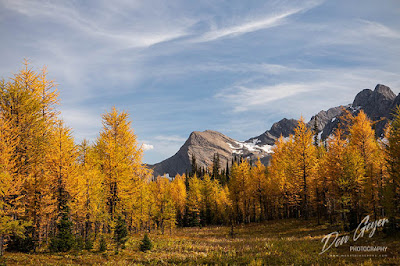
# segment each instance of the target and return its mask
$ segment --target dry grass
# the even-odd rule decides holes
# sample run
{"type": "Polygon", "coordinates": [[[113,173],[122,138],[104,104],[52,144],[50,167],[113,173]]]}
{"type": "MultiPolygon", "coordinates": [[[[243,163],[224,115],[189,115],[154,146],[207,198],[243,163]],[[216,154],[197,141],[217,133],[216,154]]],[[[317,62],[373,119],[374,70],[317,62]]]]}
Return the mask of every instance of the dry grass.
{"type": "Polygon", "coordinates": [[[318,255],[322,248],[321,238],[326,234],[339,229],[326,225],[318,225],[313,221],[284,220],[286,221],[273,221],[260,224],[252,224],[236,227],[234,239],[229,235],[230,227],[189,228],[177,229],[170,235],[149,234],[154,246],[152,251],[144,253],[138,249],[142,235],[135,235],[130,238],[125,249],[116,255],[112,249],[102,254],[94,252],[72,252],[65,254],[54,254],[46,253],[38,254],[6,253],[0,264],[13,265],[102,265],[169,264],[188,264],[197,265],[201,264],[268,265],[317,265],[362,264],[366,265],[389,264],[395,265],[400,264],[400,237],[396,236],[387,237],[379,231],[371,238],[365,237],[354,243],[348,243],[338,248],[332,248],[324,254],[318,255]],[[349,245],[387,246],[389,251],[369,253],[349,251],[349,245]],[[373,255],[377,257],[366,257],[373,255]]]}

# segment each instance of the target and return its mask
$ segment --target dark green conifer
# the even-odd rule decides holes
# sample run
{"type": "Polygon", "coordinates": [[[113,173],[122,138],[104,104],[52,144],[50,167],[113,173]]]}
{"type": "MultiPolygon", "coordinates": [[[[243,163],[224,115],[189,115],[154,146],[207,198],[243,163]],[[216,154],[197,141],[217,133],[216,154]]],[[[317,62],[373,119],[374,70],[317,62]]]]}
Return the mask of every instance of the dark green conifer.
{"type": "Polygon", "coordinates": [[[125,218],[124,220],[122,216],[118,216],[118,217],[114,233],[114,238],[116,242],[117,246],[116,247],[118,252],[120,246],[122,246],[122,248],[127,240],[128,233],[127,230],[125,218]]]}
{"type": "Polygon", "coordinates": [[[69,212],[68,207],[64,207],[64,209],[61,214],[61,218],[57,224],[57,234],[51,239],[50,246],[50,250],[54,252],[65,252],[71,250],[71,249],[74,245],[74,237],[72,233],[72,228],[73,224],[72,223],[69,219],[68,214],[69,212]]]}
{"type": "Polygon", "coordinates": [[[145,252],[152,249],[153,246],[151,241],[150,238],[149,239],[147,232],[144,236],[144,237],[141,244],[140,245],[140,250],[143,252],[145,252]]]}

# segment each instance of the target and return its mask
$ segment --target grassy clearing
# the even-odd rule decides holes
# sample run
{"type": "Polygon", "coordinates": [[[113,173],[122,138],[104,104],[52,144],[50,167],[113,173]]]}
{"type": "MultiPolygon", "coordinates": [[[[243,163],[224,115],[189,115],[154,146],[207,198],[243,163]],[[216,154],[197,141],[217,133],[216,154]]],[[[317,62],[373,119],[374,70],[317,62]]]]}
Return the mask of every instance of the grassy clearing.
{"type": "Polygon", "coordinates": [[[389,264],[395,265],[400,264],[400,237],[394,235],[387,237],[382,232],[378,232],[370,239],[367,234],[356,242],[351,241],[337,248],[333,247],[324,254],[320,255],[322,247],[321,239],[326,234],[340,229],[327,225],[317,225],[315,221],[284,220],[267,222],[260,224],[252,224],[236,227],[234,239],[229,235],[230,227],[184,228],[177,229],[170,235],[149,234],[154,246],[152,251],[144,253],[139,251],[139,244],[143,235],[133,235],[126,244],[126,248],[117,254],[111,249],[102,254],[94,252],[74,252],[59,254],[44,253],[40,254],[6,253],[1,263],[8,265],[73,265],[77,264],[86,265],[100,265],[167,264],[217,264],[286,265],[290,264],[303,265],[316,265],[361,264],[366,265],[389,264]],[[349,245],[358,246],[387,246],[388,250],[384,252],[349,252],[349,245]],[[365,257],[356,257],[361,255],[365,257]]]}

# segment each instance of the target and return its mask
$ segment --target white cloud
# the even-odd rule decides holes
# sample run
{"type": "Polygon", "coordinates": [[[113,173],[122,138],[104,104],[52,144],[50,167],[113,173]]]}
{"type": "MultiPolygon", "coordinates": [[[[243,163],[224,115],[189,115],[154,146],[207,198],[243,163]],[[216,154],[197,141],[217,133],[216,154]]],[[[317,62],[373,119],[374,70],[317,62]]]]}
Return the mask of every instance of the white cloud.
{"type": "Polygon", "coordinates": [[[160,66],[157,70],[151,73],[148,73],[149,76],[154,77],[166,77],[179,76],[188,74],[194,74],[204,72],[217,72],[248,73],[276,74],[281,74],[287,72],[294,71],[298,72],[304,70],[292,68],[277,64],[261,63],[256,63],[252,64],[248,63],[231,63],[211,62],[207,63],[193,64],[189,67],[183,62],[172,62],[168,64],[160,66]]]}
{"type": "Polygon", "coordinates": [[[140,118],[134,128],[148,139],[141,142],[154,147],[145,153],[145,157],[154,162],[173,155],[185,141],[187,131],[218,127],[233,133],[232,137],[244,139],[260,133],[282,116],[298,117],[301,113],[306,116],[322,109],[351,101],[360,89],[371,88],[377,83],[388,85],[395,91],[400,89],[398,50],[400,35],[398,23],[393,17],[391,5],[365,4],[388,16],[375,16],[377,21],[371,20],[370,13],[363,12],[363,6],[350,5],[346,2],[339,3],[303,0],[256,1],[249,3],[241,1],[201,1],[195,2],[154,0],[142,1],[121,0],[117,1],[98,0],[88,1],[0,0],[0,8],[4,15],[0,19],[4,36],[1,47],[2,72],[14,71],[15,63],[25,56],[32,59],[32,66],[48,65],[50,78],[60,83],[63,118],[75,131],[77,139],[86,138],[95,139],[101,127],[101,113],[113,104],[122,105],[131,113],[140,118]],[[317,5],[319,10],[304,13],[317,5]],[[224,43],[211,41],[224,39],[224,43]]]}
{"type": "MultiPolygon", "coordinates": [[[[94,8],[93,14],[84,13],[77,8],[73,3],[69,2],[29,1],[24,0],[12,1],[2,0],[5,7],[28,17],[39,18],[47,17],[51,19],[52,23],[59,23],[63,25],[74,29],[88,36],[105,41],[112,41],[114,48],[133,48],[146,47],[187,35],[186,29],[194,22],[187,19],[177,20],[172,23],[163,23],[163,16],[153,17],[153,21],[147,21],[154,14],[149,14],[142,22],[133,16],[123,24],[118,21],[123,11],[124,5],[119,5],[115,4],[111,13],[108,7],[107,3],[97,3],[98,8],[94,8]]],[[[130,10],[135,11],[135,8],[130,10]]]]}
{"type": "MultiPolygon", "coordinates": [[[[266,29],[278,26],[286,22],[286,19],[298,13],[304,12],[321,4],[324,1],[304,1],[300,7],[296,7],[296,3],[292,2],[291,4],[287,5],[283,4],[280,8],[282,10],[269,13],[267,16],[259,17],[255,19],[253,13],[246,19],[240,21],[234,25],[226,25],[218,27],[212,24],[211,30],[208,31],[199,36],[192,39],[191,42],[207,42],[217,40],[222,38],[239,36],[247,33],[254,32],[259,30],[266,29]]],[[[271,5],[268,9],[276,9],[275,5],[271,5]]]]}
{"type": "Polygon", "coordinates": [[[152,150],[154,149],[154,146],[150,144],[143,143],[142,146],[143,151],[152,150]]]}
{"type": "Polygon", "coordinates": [[[253,107],[262,106],[277,100],[286,98],[294,95],[312,90],[314,86],[311,86],[311,84],[288,84],[282,83],[282,84],[267,86],[251,87],[238,86],[233,88],[229,90],[230,92],[225,91],[216,95],[216,97],[230,102],[233,104],[233,110],[237,112],[247,111],[249,109],[253,107]]]}
{"type": "Polygon", "coordinates": [[[288,17],[301,11],[303,9],[295,9],[280,14],[276,14],[269,17],[257,20],[248,21],[241,24],[230,27],[223,28],[214,30],[207,32],[198,38],[191,40],[194,42],[204,42],[213,41],[225,37],[229,37],[238,36],[246,33],[253,32],[258,30],[265,29],[277,26],[284,22],[284,19],[288,17]]]}
{"type": "Polygon", "coordinates": [[[397,39],[400,38],[400,32],[390,28],[380,23],[373,21],[363,20],[359,21],[363,24],[361,33],[365,34],[366,35],[382,37],[387,38],[393,38],[397,39]]]}

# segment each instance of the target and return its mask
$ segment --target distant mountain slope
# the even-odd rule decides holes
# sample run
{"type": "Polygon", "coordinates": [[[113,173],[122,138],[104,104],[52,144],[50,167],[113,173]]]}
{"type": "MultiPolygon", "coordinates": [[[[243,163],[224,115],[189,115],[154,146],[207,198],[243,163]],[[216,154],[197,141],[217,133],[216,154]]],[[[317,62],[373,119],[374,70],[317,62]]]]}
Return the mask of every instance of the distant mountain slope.
{"type": "Polygon", "coordinates": [[[197,165],[200,167],[207,167],[211,165],[214,154],[218,153],[220,158],[220,164],[221,168],[225,168],[227,161],[231,162],[232,158],[237,154],[246,158],[255,159],[258,157],[263,158],[267,156],[271,153],[271,145],[259,145],[251,143],[241,142],[228,137],[219,132],[208,130],[201,132],[196,131],[191,133],[189,137],[184,144],[175,155],[163,161],[152,166],[155,176],[167,173],[172,177],[178,173],[183,174],[186,170],[191,172],[191,160],[193,155],[195,155],[197,165]]]}
{"type": "Polygon", "coordinates": [[[154,174],[157,175],[167,173],[173,176],[179,173],[183,173],[191,170],[191,159],[193,154],[195,154],[196,160],[200,167],[211,164],[214,153],[219,153],[221,161],[226,163],[226,160],[231,157],[232,153],[230,146],[235,144],[235,140],[215,131],[208,130],[203,132],[192,132],[184,144],[175,155],[161,162],[154,165],[154,174]]]}
{"type": "MultiPolygon", "coordinates": [[[[225,168],[227,161],[230,162],[234,156],[238,155],[255,161],[259,156],[262,162],[267,164],[272,152],[272,147],[279,136],[287,137],[293,133],[298,121],[294,119],[288,119],[284,118],[278,122],[274,123],[271,128],[259,136],[251,138],[244,142],[238,141],[226,136],[219,132],[208,130],[201,132],[192,132],[187,140],[175,155],[165,160],[150,167],[154,169],[154,175],[162,175],[167,172],[170,176],[184,173],[191,170],[191,159],[194,154],[198,166],[203,167],[208,167],[212,165],[212,159],[214,154],[218,153],[220,157],[220,164],[221,168],[225,168]]],[[[374,121],[378,121],[375,125],[377,136],[382,136],[386,123],[391,117],[393,108],[400,104],[400,93],[397,97],[390,88],[384,85],[378,84],[373,91],[369,89],[363,90],[357,94],[352,104],[330,108],[326,111],[321,111],[317,114],[313,116],[307,124],[308,128],[314,128],[315,120],[322,139],[326,139],[338,126],[338,118],[342,113],[343,109],[347,109],[356,115],[361,109],[374,121]]]]}
{"type": "Polygon", "coordinates": [[[270,130],[268,130],[259,136],[251,138],[245,142],[248,143],[256,143],[260,145],[274,145],[275,141],[282,135],[284,137],[288,137],[289,135],[294,133],[294,128],[298,125],[298,121],[294,119],[287,119],[285,118],[281,120],[280,121],[273,124],[270,130]]]}

